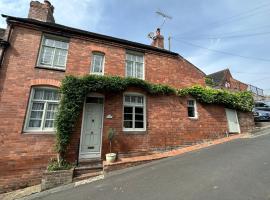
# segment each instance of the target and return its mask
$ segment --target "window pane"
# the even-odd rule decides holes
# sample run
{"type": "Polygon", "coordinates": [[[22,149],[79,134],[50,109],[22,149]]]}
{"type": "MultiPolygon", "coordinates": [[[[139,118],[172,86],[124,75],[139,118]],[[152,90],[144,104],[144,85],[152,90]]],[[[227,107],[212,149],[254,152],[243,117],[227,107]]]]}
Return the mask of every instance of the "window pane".
{"type": "Polygon", "coordinates": [[[53,128],[54,126],[54,120],[46,120],[45,124],[45,128],[53,128]]]}
{"type": "Polygon", "coordinates": [[[34,102],[32,105],[32,112],[33,110],[38,111],[43,111],[44,107],[44,103],[38,103],[34,102]]]}
{"type": "Polygon", "coordinates": [[[51,111],[47,111],[46,114],[46,119],[54,119],[55,118],[55,114],[56,112],[51,111]]]}
{"type": "Polygon", "coordinates": [[[136,78],[143,78],[143,64],[141,63],[136,63],[136,78]]]}
{"type": "Polygon", "coordinates": [[[132,121],[124,121],[124,128],[132,128],[132,121]]]}
{"type": "Polygon", "coordinates": [[[125,105],[124,110],[125,115],[127,113],[133,113],[133,107],[126,107],[125,105]]]}
{"type": "Polygon", "coordinates": [[[66,63],[67,53],[67,51],[65,50],[59,49],[55,49],[54,64],[54,66],[62,66],[64,67],[66,63]]]}
{"type": "Polygon", "coordinates": [[[141,122],[137,122],[136,120],[135,124],[135,128],[144,128],[144,125],[143,124],[145,123],[141,122]]]}
{"type": "Polygon", "coordinates": [[[55,101],[59,100],[59,95],[57,91],[58,90],[54,90],[44,89],[43,92],[44,90],[44,95],[43,100],[51,100],[55,101]]]}
{"type": "Polygon", "coordinates": [[[131,97],[129,96],[125,96],[125,101],[126,103],[130,103],[131,99],[131,97]]]}
{"type": "Polygon", "coordinates": [[[132,120],[132,116],[134,115],[130,114],[124,114],[124,120],[132,120]]]}
{"type": "Polygon", "coordinates": [[[143,115],[135,115],[135,120],[138,121],[143,121],[144,119],[143,115]]]}
{"type": "Polygon", "coordinates": [[[133,76],[133,62],[129,61],[126,61],[126,76],[131,77],[133,76]]]}
{"type": "Polygon", "coordinates": [[[43,99],[44,91],[45,90],[39,89],[34,89],[34,99],[37,100],[42,100],[43,99]]]}
{"type": "Polygon", "coordinates": [[[188,105],[190,106],[194,106],[194,100],[188,100],[188,105]]]}
{"type": "Polygon", "coordinates": [[[143,96],[138,96],[137,101],[138,104],[143,104],[143,96]]]}
{"type": "Polygon", "coordinates": [[[43,114],[43,111],[32,111],[30,117],[32,119],[41,119],[43,114]]]}
{"type": "Polygon", "coordinates": [[[48,105],[47,110],[50,111],[57,111],[58,105],[59,104],[48,103],[48,105]]]}
{"type": "Polygon", "coordinates": [[[46,46],[49,46],[54,47],[54,40],[46,38],[44,43],[45,43],[46,46]]]}
{"type": "Polygon", "coordinates": [[[41,55],[41,61],[40,59],[41,64],[50,65],[52,65],[53,56],[54,52],[54,48],[48,47],[43,47],[41,55]]]}
{"type": "Polygon", "coordinates": [[[143,114],[143,108],[141,107],[135,107],[135,114],[143,114]]]}
{"type": "Polygon", "coordinates": [[[29,123],[29,127],[37,128],[41,127],[41,120],[30,120],[29,123]]]}
{"type": "Polygon", "coordinates": [[[144,63],[143,62],[143,56],[137,56],[136,62],[144,63]]]}
{"type": "Polygon", "coordinates": [[[131,103],[136,103],[137,101],[137,97],[135,96],[131,96],[131,103]]]}
{"type": "Polygon", "coordinates": [[[188,117],[195,117],[195,111],[194,107],[188,107],[188,117]]]}

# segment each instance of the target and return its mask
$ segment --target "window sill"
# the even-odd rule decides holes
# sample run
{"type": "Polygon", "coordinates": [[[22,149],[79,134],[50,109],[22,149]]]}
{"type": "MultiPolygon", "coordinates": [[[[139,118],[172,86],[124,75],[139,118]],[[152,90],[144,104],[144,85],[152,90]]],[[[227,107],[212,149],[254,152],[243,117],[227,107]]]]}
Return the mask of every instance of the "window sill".
{"type": "Polygon", "coordinates": [[[64,72],[67,70],[65,69],[58,68],[54,68],[43,66],[36,66],[35,68],[49,70],[57,71],[64,72]]]}
{"type": "Polygon", "coordinates": [[[123,133],[126,135],[143,135],[147,134],[147,131],[146,130],[138,131],[134,130],[130,130],[126,131],[128,130],[123,130],[123,133]]]}
{"type": "Polygon", "coordinates": [[[196,117],[187,117],[191,120],[198,120],[200,118],[196,117]]]}
{"type": "Polygon", "coordinates": [[[54,135],[57,133],[54,131],[23,131],[22,134],[27,135],[54,135]]]}
{"type": "Polygon", "coordinates": [[[90,72],[90,75],[93,75],[104,76],[104,73],[96,73],[90,72]]]}

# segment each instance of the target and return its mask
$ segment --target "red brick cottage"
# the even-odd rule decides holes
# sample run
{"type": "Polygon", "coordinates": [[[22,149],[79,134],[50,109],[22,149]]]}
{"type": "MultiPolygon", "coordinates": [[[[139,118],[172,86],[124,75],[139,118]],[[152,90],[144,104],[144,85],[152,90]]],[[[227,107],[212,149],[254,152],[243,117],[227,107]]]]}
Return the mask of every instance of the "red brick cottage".
{"type": "MultiPolygon", "coordinates": [[[[115,75],[123,77],[135,77],[153,83],[162,83],[178,88],[182,88],[196,84],[205,85],[205,74],[178,54],[161,48],[163,44],[163,37],[157,34],[151,46],[76,29],[54,23],[53,12],[53,6],[47,1],[41,2],[31,1],[28,19],[6,16],[8,26],[0,41],[0,58],[1,62],[0,73],[0,143],[1,147],[0,156],[0,192],[39,183],[41,179],[41,173],[45,168],[50,158],[55,157],[54,147],[55,141],[54,121],[59,99],[57,89],[66,75],[80,76],[89,74],[106,75],[115,75]]],[[[226,132],[246,132],[253,124],[252,115],[227,109],[227,117],[224,106],[202,104],[191,98],[181,98],[174,96],[152,96],[137,88],[130,88],[122,94],[108,93],[104,94],[92,93],[86,97],[83,111],[76,124],[68,150],[68,160],[72,162],[88,159],[100,159],[108,150],[108,143],[106,134],[111,127],[116,129],[117,134],[114,146],[114,151],[120,153],[146,152],[175,148],[184,144],[224,136],[226,132]],[[234,119],[233,125],[230,119],[229,123],[226,117],[234,119]]]]}

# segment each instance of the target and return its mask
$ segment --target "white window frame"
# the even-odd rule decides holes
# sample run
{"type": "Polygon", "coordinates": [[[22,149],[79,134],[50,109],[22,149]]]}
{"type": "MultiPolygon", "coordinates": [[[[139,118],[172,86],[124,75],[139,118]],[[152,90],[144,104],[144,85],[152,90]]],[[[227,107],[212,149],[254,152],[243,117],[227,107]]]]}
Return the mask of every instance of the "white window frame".
{"type": "MultiPolygon", "coordinates": [[[[145,80],[145,56],[144,54],[139,52],[131,51],[127,50],[129,51],[126,51],[125,58],[125,77],[131,77],[140,79],[145,80]],[[141,56],[143,57],[142,61],[143,59],[142,65],[143,69],[142,70],[143,75],[142,78],[140,78],[133,76],[128,76],[127,73],[127,54],[133,55],[136,56],[141,56]]],[[[136,71],[134,65],[133,68],[133,72],[131,73],[136,74],[136,71]]],[[[133,60],[133,66],[135,62],[133,60]]]]}
{"type": "Polygon", "coordinates": [[[187,118],[194,119],[198,119],[198,118],[197,103],[195,99],[188,99],[187,102],[187,115],[188,113],[188,107],[190,107],[188,103],[188,101],[194,101],[194,117],[187,116],[189,117],[187,118]]]}
{"type": "Polygon", "coordinates": [[[42,37],[42,38],[39,51],[38,60],[37,66],[39,67],[51,69],[63,70],[64,71],[66,70],[66,66],[68,57],[69,45],[69,40],[66,38],[61,37],[52,35],[44,34],[42,37]],[[52,60],[52,64],[50,65],[42,64],[41,61],[43,46],[45,46],[44,41],[45,43],[45,39],[49,39],[59,41],[66,42],[67,44],[67,49],[63,49],[67,51],[67,53],[65,61],[64,66],[60,67],[58,66],[54,66],[53,63],[55,55],[55,49],[60,49],[62,48],[58,48],[54,47],[54,51],[52,60]]]}
{"type": "Polygon", "coordinates": [[[31,88],[30,97],[29,99],[27,112],[24,125],[24,133],[44,133],[55,133],[55,127],[53,128],[45,128],[45,122],[46,112],[48,104],[48,102],[50,103],[54,103],[59,105],[60,101],[61,100],[56,101],[50,100],[39,100],[45,102],[44,105],[42,119],[41,123],[41,127],[38,128],[28,127],[29,125],[30,118],[32,107],[34,95],[34,90],[37,89],[44,89],[57,90],[57,88],[51,87],[40,87],[36,86],[31,88]]]}
{"type": "Polygon", "coordinates": [[[123,94],[123,113],[122,118],[123,116],[122,123],[123,131],[128,132],[139,132],[146,131],[146,124],[147,126],[146,119],[146,96],[144,94],[132,92],[127,92],[123,94]],[[134,112],[135,107],[142,107],[138,105],[138,106],[130,104],[125,104],[125,96],[142,96],[143,98],[143,116],[144,114],[143,121],[144,128],[135,128],[135,111],[134,112]],[[133,113],[132,111],[133,118],[134,120],[132,120],[133,126],[134,128],[125,128],[124,125],[124,107],[126,106],[133,107],[133,113]]]}
{"type": "Polygon", "coordinates": [[[96,51],[92,52],[91,65],[90,70],[90,74],[97,75],[104,75],[105,61],[105,54],[101,52],[94,52],[96,51]],[[102,55],[103,57],[102,68],[102,72],[101,73],[97,72],[93,72],[93,62],[95,54],[96,55],[102,55]]]}

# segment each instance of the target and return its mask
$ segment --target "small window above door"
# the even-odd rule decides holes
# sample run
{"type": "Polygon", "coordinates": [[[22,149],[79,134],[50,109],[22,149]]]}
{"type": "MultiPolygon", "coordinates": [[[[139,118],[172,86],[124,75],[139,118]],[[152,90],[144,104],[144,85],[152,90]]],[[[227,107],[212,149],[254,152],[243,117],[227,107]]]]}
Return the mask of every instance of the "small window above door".
{"type": "Polygon", "coordinates": [[[102,75],[104,74],[104,54],[100,52],[93,52],[92,55],[92,59],[90,72],[91,74],[102,75]]]}
{"type": "Polygon", "coordinates": [[[97,97],[87,97],[86,99],[86,103],[92,103],[99,104],[103,104],[103,98],[97,97]]]}

